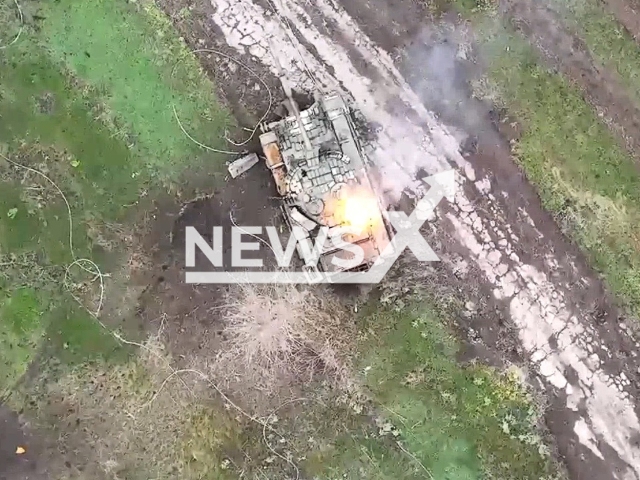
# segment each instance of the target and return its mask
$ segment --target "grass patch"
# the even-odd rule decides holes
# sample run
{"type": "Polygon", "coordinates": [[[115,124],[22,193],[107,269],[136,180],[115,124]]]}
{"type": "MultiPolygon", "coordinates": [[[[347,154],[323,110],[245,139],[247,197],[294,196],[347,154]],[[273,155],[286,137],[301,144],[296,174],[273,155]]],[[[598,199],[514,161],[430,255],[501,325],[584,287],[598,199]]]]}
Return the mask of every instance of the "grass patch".
{"type": "Polygon", "coordinates": [[[628,304],[637,316],[640,311],[640,178],[633,158],[626,154],[592,108],[566,80],[550,73],[536,63],[533,53],[515,35],[509,35],[510,51],[503,51],[502,46],[507,32],[503,31],[500,36],[488,39],[488,47],[493,59],[490,75],[510,113],[522,121],[525,128],[514,154],[525,170],[528,177],[537,187],[545,207],[552,212],[564,231],[575,240],[589,258],[591,264],[603,274],[611,289],[628,304]]]}
{"type": "Polygon", "coordinates": [[[202,142],[220,147],[224,145],[223,134],[231,119],[217,102],[211,82],[207,80],[196,60],[176,36],[167,18],[155,8],[153,2],[143,1],[140,7],[121,1],[100,0],[89,2],[62,0],[44,7],[43,13],[46,18],[43,27],[54,57],[63,61],[80,78],[104,93],[104,100],[112,116],[120,122],[119,127],[129,134],[127,141],[137,154],[133,168],[136,172],[145,169],[167,181],[188,168],[203,167],[206,160],[208,170],[220,170],[226,158],[203,154],[201,149],[190,142],[180,130],[172,111],[173,105],[189,130],[202,142]]]}
{"type": "MultiPolygon", "coordinates": [[[[38,15],[45,17],[38,31],[28,28],[22,41],[2,53],[0,73],[0,151],[47,172],[66,193],[79,216],[109,221],[120,220],[139,197],[163,190],[160,182],[178,182],[183,174],[198,174],[206,166],[205,174],[219,172],[224,166],[225,158],[201,151],[182,134],[172,112],[173,105],[194,135],[206,142],[219,145],[222,141],[222,134],[229,121],[226,111],[217,103],[212,86],[187,48],[177,37],[168,20],[147,1],[139,7],[121,0],[113,1],[79,2],[64,0],[43,5],[38,15]]],[[[15,191],[2,196],[18,202],[15,191]]],[[[2,24],[15,23],[12,18],[0,18],[2,24]]]]}
{"type": "MultiPolygon", "coordinates": [[[[203,392],[188,374],[183,377],[191,392],[176,377],[165,383],[171,372],[167,367],[171,360],[161,344],[152,339],[135,355],[118,365],[109,365],[102,362],[88,362],[50,372],[43,372],[38,380],[25,391],[14,393],[14,399],[21,395],[26,396],[29,413],[38,419],[39,425],[64,434],[60,436],[59,448],[72,450],[83,457],[85,478],[100,478],[104,475],[135,480],[182,478],[186,480],[213,478],[221,480],[237,478],[241,467],[254,468],[263,463],[270,453],[263,445],[261,427],[215,400],[206,400],[211,392],[203,392]],[[64,425],[74,425],[80,428],[65,429],[64,425]]],[[[69,478],[69,469],[62,464],[63,458],[53,458],[47,468],[58,478],[69,478]]]]}
{"type": "Polygon", "coordinates": [[[368,414],[364,405],[345,396],[336,397],[334,393],[314,383],[309,390],[313,393],[278,410],[276,414],[262,419],[269,425],[263,438],[262,427],[237,415],[234,421],[225,420],[218,410],[208,410],[205,417],[195,421],[185,444],[194,461],[190,461],[188,471],[192,475],[198,471],[198,478],[223,478],[235,478],[243,474],[249,478],[289,479],[295,476],[297,467],[301,478],[339,478],[349,480],[371,479],[388,480],[424,478],[425,473],[421,466],[398,446],[396,440],[383,422],[378,426],[368,414]]]}
{"type": "Polygon", "coordinates": [[[302,478],[378,479],[383,480],[438,478],[451,480],[510,479],[551,479],[552,469],[542,441],[536,433],[538,413],[529,397],[512,375],[501,375],[481,366],[462,367],[456,362],[457,344],[428,307],[416,306],[397,312],[378,310],[363,319],[359,369],[371,395],[368,399],[317,383],[306,384],[299,398],[280,404],[275,414],[265,414],[255,423],[215,396],[208,384],[196,382],[197,376],[183,375],[189,390],[166,367],[172,361],[159,339],[150,339],[137,355],[115,366],[91,361],[60,369],[56,375],[43,374],[43,381],[27,392],[39,419],[46,419],[55,430],[61,425],[83,424],[66,434],[61,448],[74,448],[87,460],[88,476],[107,474],[134,479],[153,478],[216,479],[250,478],[291,479],[298,467],[302,478]],[[260,422],[266,422],[265,437],[260,422]]]}
{"type": "MultiPolygon", "coordinates": [[[[128,246],[104,228],[111,225],[116,232],[135,232],[136,204],[183,188],[181,178],[214,176],[223,169],[226,158],[203,151],[185,138],[174,118],[172,106],[195,137],[209,144],[221,146],[224,129],[231,124],[227,113],[216,100],[213,86],[163,14],[151,2],[129,3],[123,0],[86,2],[64,1],[22,5],[28,22],[19,42],[2,51],[0,59],[0,154],[45,173],[64,193],[72,208],[74,256],[69,247],[69,226],[66,206],[58,191],[41,177],[0,160],[0,263],[8,266],[0,271],[0,280],[38,293],[38,327],[33,330],[46,337],[47,355],[53,355],[67,363],[78,364],[86,360],[112,358],[118,346],[82,308],[73,301],[61,284],[65,267],[76,257],[93,258],[104,272],[117,271],[126,258],[128,246]]],[[[19,343],[26,348],[13,355],[11,379],[25,371],[36,347],[28,330],[19,343]]],[[[12,3],[0,8],[0,25],[4,32],[16,32],[21,24],[12,3]]],[[[87,283],[87,278],[73,276],[74,287],[83,293],[89,306],[94,302],[96,284],[87,283]]],[[[0,319],[0,328],[9,333],[19,311],[7,308],[0,319]]],[[[7,334],[4,346],[18,342],[7,334]]],[[[9,297],[16,290],[13,286],[4,296],[9,297]]],[[[1,35],[1,42],[14,35],[1,35]]]]}
{"type": "Polygon", "coordinates": [[[8,391],[27,370],[30,364],[39,355],[41,368],[52,358],[55,358],[55,363],[71,366],[88,360],[115,361],[119,362],[125,360],[130,350],[121,347],[113,337],[107,332],[78,304],[59,288],[52,288],[52,284],[55,280],[50,269],[37,268],[32,279],[23,269],[35,268],[28,263],[22,264],[19,257],[14,264],[5,265],[0,273],[0,363],[3,367],[0,377],[0,392],[8,391]],[[36,276],[42,277],[39,284],[36,276]],[[24,281],[15,283],[20,278],[24,281]]]}
{"type": "Polygon", "coordinates": [[[293,426],[308,431],[298,437],[306,443],[300,442],[298,448],[306,447],[304,461],[300,463],[305,476],[312,478],[342,478],[352,480],[357,480],[362,478],[384,480],[424,478],[425,472],[414,460],[400,449],[391,431],[383,428],[383,422],[378,426],[368,414],[366,406],[354,399],[345,398],[334,398],[324,406],[310,403],[300,412],[301,418],[293,426]]]}
{"type": "Polygon", "coordinates": [[[435,478],[458,480],[496,478],[517,480],[551,478],[553,468],[544,443],[537,432],[539,411],[513,374],[500,374],[480,365],[460,366],[456,359],[457,349],[456,342],[429,305],[418,305],[397,311],[377,310],[366,317],[364,328],[368,333],[362,347],[361,369],[364,379],[380,409],[399,432],[406,448],[422,462],[435,478]]]}
{"type": "MultiPolygon", "coordinates": [[[[43,53],[26,53],[17,48],[8,50],[7,56],[1,60],[0,82],[7,93],[0,97],[0,116],[4,119],[0,126],[0,140],[5,146],[5,154],[14,160],[45,172],[51,177],[66,194],[76,214],[76,221],[81,222],[85,211],[90,215],[115,221],[123,215],[124,205],[135,202],[144,183],[134,177],[132,155],[123,142],[116,139],[106,127],[93,118],[91,102],[98,99],[86,98],[71,85],[63,73],[43,53]],[[45,96],[50,104],[47,110],[43,110],[37,105],[45,96]]],[[[20,209],[14,220],[23,219],[54,204],[59,208],[50,215],[36,215],[49,223],[56,217],[66,220],[66,208],[57,192],[48,190],[45,196],[20,209]]],[[[23,179],[27,180],[27,187],[33,183],[51,190],[50,185],[36,175],[4,166],[5,181],[14,181],[13,191],[3,196],[4,201],[18,202],[26,193],[20,187],[23,179]]],[[[33,237],[40,230],[31,225],[27,230],[33,237]]],[[[68,226],[63,221],[61,227],[68,231],[68,226]]]]}
{"type": "Polygon", "coordinates": [[[39,223],[37,218],[29,213],[29,208],[26,203],[21,198],[21,189],[12,183],[8,182],[0,182],[0,244],[4,249],[16,253],[33,248],[37,245],[37,241],[39,229],[39,223]]]}
{"type": "Polygon", "coordinates": [[[615,16],[607,11],[605,6],[600,2],[592,0],[571,0],[559,2],[555,0],[553,4],[563,16],[565,21],[585,42],[589,50],[600,64],[618,73],[624,84],[640,106],[640,50],[635,40],[617,20],[615,16]]]}
{"type": "Polygon", "coordinates": [[[27,288],[18,289],[10,293],[2,287],[0,289],[0,395],[12,387],[19,378],[25,373],[28,366],[35,355],[41,342],[43,334],[43,326],[41,320],[42,311],[39,300],[35,292],[27,288]]]}
{"type": "Polygon", "coordinates": [[[46,317],[47,328],[46,335],[49,351],[62,363],[68,365],[76,365],[87,361],[120,362],[125,361],[129,355],[130,349],[121,345],[113,336],[97,323],[95,319],[72,299],[66,299],[62,301],[58,301],[46,317]]]}
{"type": "MultiPolygon", "coordinates": [[[[553,214],[563,231],[579,245],[594,268],[601,273],[609,287],[636,317],[640,312],[640,175],[634,159],[628,155],[578,90],[564,78],[541,65],[534,50],[522,37],[493,16],[480,14],[475,1],[461,0],[451,2],[474,21],[488,68],[485,82],[476,86],[476,94],[505,108],[509,117],[518,119],[522,126],[520,139],[514,147],[514,156],[522,166],[528,178],[537,188],[544,207],[553,214]]],[[[636,64],[632,55],[627,61],[631,66],[636,64]]]]}

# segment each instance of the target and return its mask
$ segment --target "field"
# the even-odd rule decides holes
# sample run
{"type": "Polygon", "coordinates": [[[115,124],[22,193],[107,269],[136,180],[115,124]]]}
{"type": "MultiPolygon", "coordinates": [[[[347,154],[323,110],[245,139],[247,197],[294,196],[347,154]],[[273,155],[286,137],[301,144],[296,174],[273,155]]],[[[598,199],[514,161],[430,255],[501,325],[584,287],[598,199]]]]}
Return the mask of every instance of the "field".
{"type": "MultiPolygon", "coordinates": [[[[545,31],[525,2],[377,0],[373,9],[364,2],[261,2],[117,0],[0,2],[0,426],[0,478],[75,479],[324,479],[537,480],[597,478],[616,480],[640,475],[635,389],[639,374],[635,332],[640,306],[640,179],[634,119],[639,103],[640,46],[607,8],[596,1],[544,2],[543,15],[560,25],[556,52],[539,43],[545,31]],[[271,99],[284,100],[273,61],[254,54],[266,45],[287,55],[297,95],[311,97],[305,86],[337,85],[351,96],[381,136],[373,140],[400,157],[447,124],[465,132],[466,166],[459,167],[463,197],[438,210],[438,221],[425,223],[424,234],[443,261],[423,268],[407,253],[379,286],[350,289],[314,286],[192,286],[184,283],[180,239],[185,225],[258,220],[279,225],[275,190],[263,165],[230,182],[225,163],[256,147],[255,138],[237,147],[228,138],[246,138],[265,112],[277,119],[271,99]],[[583,372],[609,386],[602,405],[581,397],[572,408],[570,391],[606,388],[587,384],[583,372]],[[425,137],[382,138],[402,121],[410,121],[425,137]],[[504,247],[494,263],[489,250],[504,247]],[[520,286],[506,285],[511,273],[520,286]]],[[[436,141],[425,156],[441,154],[436,141]]]]}

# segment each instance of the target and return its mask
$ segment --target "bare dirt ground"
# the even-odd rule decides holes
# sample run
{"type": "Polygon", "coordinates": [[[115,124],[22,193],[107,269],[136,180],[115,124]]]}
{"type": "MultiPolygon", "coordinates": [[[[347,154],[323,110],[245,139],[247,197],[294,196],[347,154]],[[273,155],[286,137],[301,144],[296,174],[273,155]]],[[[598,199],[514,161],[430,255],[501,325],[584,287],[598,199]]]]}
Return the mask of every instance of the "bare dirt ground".
{"type": "MultiPolygon", "coordinates": [[[[391,204],[402,190],[419,188],[411,179],[419,171],[434,172],[454,166],[461,172],[456,201],[441,208],[438,221],[428,225],[429,235],[443,261],[435,271],[403,260],[404,283],[410,274],[418,285],[430,288],[442,282],[471,301],[473,308],[460,317],[461,328],[482,355],[523,364],[530,382],[547,395],[547,424],[572,479],[640,479],[640,430],[638,397],[640,385],[639,348],[629,322],[619,311],[577,249],[566,240],[512,160],[508,144],[512,132],[497,128],[500,118],[490,106],[470,100],[465,81],[455,82],[437,98],[429,94],[441,78],[428,76],[430,71],[474,71],[464,30],[455,16],[446,16],[444,24],[429,23],[433,13],[421,2],[383,0],[343,2],[320,0],[312,6],[307,2],[259,0],[215,1],[205,2],[164,1],[164,8],[176,19],[180,8],[190,5],[192,17],[175,23],[194,47],[224,48],[258,69],[269,84],[275,85],[277,68],[270,43],[277,46],[278,59],[300,91],[340,89],[350,94],[370,121],[380,127],[374,156],[391,204]],[[442,102],[443,94],[452,100],[442,102]]],[[[629,135],[639,138],[635,111],[570,37],[555,38],[561,42],[557,65],[580,81],[629,135]]],[[[230,99],[234,92],[246,90],[253,80],[244,75],[221,79],[217,70],[218,84],[230,99]]],[[[260,115],[265,96],[259,95],[252,118],[260,115]]],[[[531,11],[514,9],[529,20],[531,11]]],[[[182,308],[189,310],[193,297],[182,308]]]]}
{"type": "MultiPolygon", "coordinates": [[[[155,231],[154,238],[158,243],[149,246],[155,253],[156,271],[152,272],[152,281],[140,299],[139,315],[146,324],[157,330],[161,324],[174,359],[181,368],[193,367],[193,357],[199,358],[199,368],[214,358],[223,338],[223,306],[228,299],[229,285],[190,285],[185,283],[184,272],[185,259],[184,252],[185,230],[186,226],[195,227],[209,242],[213,226],[223,226],[224,249],[223,258],[225,265],[230,265],[230,235],[232,226],[275,226],[279,231],[286,232],[277,199],[277,192],[267,167],[261,163],[237,179],[229,179],[225,187],[212,191],[210,196],[197,199],[183,206],[180,212],[169,214],[163,223],[172,225],[171,231],[164,234],[155,231]]],[[[245,252],[243,258],[263,259],[266,268],[273,267],[274,257],[263,246],[259,252],[245,252]]],[[[196,257],[196,271],[216,271],[203,254],[196,257]]],[[[235,399],[240,404],[255,411],[260,405],[248,404],[249,399],[235,399]]],[[[244,241],[257,241],[246,236],[244,241]]],[[[267,239],[263,233],[259,238],[267,239]]],[[[266,409],[273,407],[262,405],[266,409]]]]}
{"type": "Polygon", "coordinates": [[[43,480],[47,479],[45,464],[40,457],[39,442],[17,415],[0,404],[0,480],[43,480]],[[26,450],[21,454],[17,454],[18,448],[26,450]]]}

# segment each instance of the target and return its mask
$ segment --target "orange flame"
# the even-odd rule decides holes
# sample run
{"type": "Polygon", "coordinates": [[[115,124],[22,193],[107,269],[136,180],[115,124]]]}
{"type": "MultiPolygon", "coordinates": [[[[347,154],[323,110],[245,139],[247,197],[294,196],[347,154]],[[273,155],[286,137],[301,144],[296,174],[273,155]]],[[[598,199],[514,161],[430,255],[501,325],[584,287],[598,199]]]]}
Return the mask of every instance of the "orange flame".
{"type": "Polygon", "coordinates": [[[381,221],[379,206],[376,198],[368,191],[364,189],[352,189],[342,193],[341,197],[338,201],[334,211],[335,219],[340,223],[349,225],[363,230],[369,228],[375,228],[381,221]]]}

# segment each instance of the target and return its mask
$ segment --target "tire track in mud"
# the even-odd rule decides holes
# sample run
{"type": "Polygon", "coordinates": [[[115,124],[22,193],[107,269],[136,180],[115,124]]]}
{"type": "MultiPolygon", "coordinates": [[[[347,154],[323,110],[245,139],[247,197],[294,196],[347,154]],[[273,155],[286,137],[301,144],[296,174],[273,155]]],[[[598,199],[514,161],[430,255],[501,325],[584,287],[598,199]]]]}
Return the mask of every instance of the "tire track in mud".
{"type": "MultiPolygon", "coordinates": [[[[468,252],[488,287],[493,288],[492,295],[516,328],[521,345],[530,363],[530,367],[545,387],[553,408],[547,415],[548,425],[554,436],[567,438],[567,444],[558,445],[574,478],[625,479],[639,479],[640,451],[634,443],[640,429],[637,413],[637,371],[633,370],[637,364],[637,358],[627,364],[620,362],[617,351],[602,340],[605,336],[627,346],[628,352],[639,347],[614,331],[602,332],[594,318],[593,303],[583,304],[578,301],[581,289],[591,290],[593,280],[577,275],[571,280],[555,273],[571,268],[577,271],[574,258],[561,264],[553,245],[548,245],[546,254],[537,253],[535,261],[523,262],[521,256],[532,253],[521,246],[526,239],[516,233],[511,223],[496,206],[493,195],[488,193],[489,202],[478,198],[475,207],[460,197],[454,206],[455,213],[448,213],[446,218],[454,227],[455,235],[468,252]],[[481,204],[490,214],[485,216],[479,214],[481,204]]],[[[543,239],[549,235],[537,229],[536,223],[522,208],[521,218],[532,230],[528,233],[543,239]]],[[[616,325],[615,319],[607,318],[610,322],[616,325]]]]}
{"type": "Polygon", "coordinates": [[[601,284],[542,209],[531,187],[506,179],[519,174],[506,145],[494,145],[484,153],[485,163],[474,169],[460,154],[461,135],[457,137],[428,110],[394,63],[393,59],[362,32],[357,22],[332,0],[319,0],[310,8],[304,1],[282,0],[211,0],[216,12],[210,18],[224,34],[228,44],[240,53],[252,55],[277,76],[280,62],[294,87],[305,91],[338,89],[348,92],[368,119],[382,126],[373,156],[383,173],[386,188],[397,193],[404,187],[417,187],[412,177],[420,168],[432,173],[456,164],[464,172],[450,212],[439,216],[438,228],[443,229],[456,243],[452,250],[464,251],[467,260],[479,274],[468,281],[479,281],[516,328],[517,336],[534,375],[548,394],[554,409],[546,416],[573,477],[619,480],[640,479],[640,425],[637,402],[640,369],[637,352],[640,346],[617,326],[617,313],[606,298],[601,284]],[[315,49],[314,53],[296,41],[286,22],[315,49]],[[364,61],[372,72],[368,74],[359,65],[364,61]],[[602,297],[594,310],[594,296],[602,297]],[[314,81],[306,71],[313,71],[314,81]]]}
{"type": "Polygon", "coordinates": [[[576,35],[569,32],[556,12],[542,2],[531,0],[500,0],[500,8],[505,16],[511,19],[515,27],[540,51],[547,62],[555,69],[561,72],[571,81],[576,84],[612,130],[622,139],[627,150],[640,162],[640,110],[619,80],[615,73],[600,64],[592,57],[583,41],[576,35]]]}
{"type": "MultiPolygon", "coordinates": [[[[228,43],[242,53],[248,53],[257,58],[275,75],[280,75],[278,63],[287,74],[287,79],[296,89],[311,92],[316,88],[322,91],[339,90],[350,94],[368,119],[384,127],[378,138],[372,157],[381,170],[382,187],[397,199],[406,185],[419,190],[420,183],[414,181],[414,175],[421,170],[433,173],[449,168],[449,162],[460,165],[465,163],[459,151],[459,141],[426,110],[408,88],[404,88],[403,79],[386,53],[379,50],[362,35],[355,33],[344,34],[346,38],[353,39],[355,48],[376,72],[380,81],[374,85],[370,78],[362,76],[350,59],[348,50],[320,33],[308,13],[294,1],[270,0],[273,10],[247,0],[230,2],[215,0],[211,3],[217,8],[212,20],[224,33],[228,43]],[[293,45],[294,35],[286,26],[288,21],[316,50],[315,55],[299,44],[293,45]],[[420,125],[410,122],[404,115],[418,117],[420,125]],[[403,116],[392,114],[399,106],[403,116]],[[383,183],[396,178],[397,184],[383,183]],[[313,80],[306,71],[312,71],[313,80]],[[431,135],[426,135],[425,128],[431,135]]],[[[333,7],[317,1],[315,6],[327,12],[333,7]]],[[[327,17],[333,20],[337,14],[327,17]]]]}

